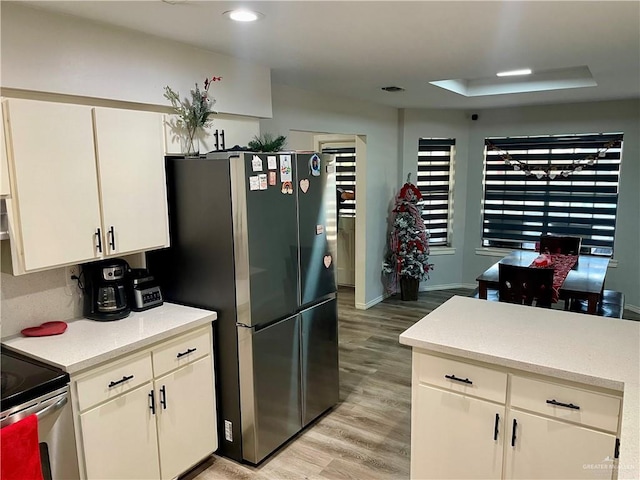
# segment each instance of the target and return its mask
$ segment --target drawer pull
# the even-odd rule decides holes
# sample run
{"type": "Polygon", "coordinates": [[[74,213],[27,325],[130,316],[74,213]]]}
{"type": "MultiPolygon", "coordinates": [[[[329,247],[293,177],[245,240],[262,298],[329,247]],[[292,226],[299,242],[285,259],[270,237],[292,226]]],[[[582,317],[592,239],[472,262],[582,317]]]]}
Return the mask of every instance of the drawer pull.
{"type": "Polygon", "coordinates": [[[163,385],[160,390],[160,403],[165,411],[167,407],[166,400],[166,389],[165,385],[163,385]]]}
{"type": "Polygon", "coordinates": [[[547,400],[546,403],[549,404],[568,408],[578,410],[580,409],[580,407],[571,403],[568,404],[564,403],[558,402],[554,399],[550,400],[547,400]]]}
{"type": "Polygon", "coordinates": [[[154,414],[155,416],[155,397],[154,392],[152,389],[148,395],[150,399],[150,403],[149,407],[153,415],[154,414]]]}
{"type": "Polygon", "coordinates": [[[117,381],[113,381],[109,383],[108,387],[111,388],[134,378],[134,375],[129,375],[131,376],[123,376],[122,379],[121,379],[117,381]]]}
{"type": "Polygon", "coordinates": [[[494,432],[494,436],[493,438],[495,442],[498,438],[499,430],[499,415],[497,412],[495,416],[494,432]]]}
{"type": "Polygon", "coordinates": [[[516,436],[517,423],[516,419],[513,419],[512,437],[511,442],[511,446],[515,448],[516,436]]]}
{"type": "Polygon", "coordinates": [[[198,349],[194,348],[190,348],[183,352],[177,354],[177,358],[180,358],[191,353],[195,352],[198,349]]]}
{"type": "Polygon", "coordinates": [[[463,383],[470,384],[470,385],[474,383],[467,378],[464,379],[456,377],[455,375],[445,375],[445,378],[463,383]]]}
{"type": "Polygon", "coordinates": [[[110,238],[109,243],[110,246],[112,251],[115,251],[116,247],[115,246],[115,237],[114,228],[115,227],[111,226],[108,233],[110,238]]]}
{"type": "Polygon", "coordinates": [[[97,248],[98,253],[102,253],[102,246],[101,233],[101,229],[99,228],[97,228],[97,230],[95,234],[97,241],[96,250],[97,248]]]}

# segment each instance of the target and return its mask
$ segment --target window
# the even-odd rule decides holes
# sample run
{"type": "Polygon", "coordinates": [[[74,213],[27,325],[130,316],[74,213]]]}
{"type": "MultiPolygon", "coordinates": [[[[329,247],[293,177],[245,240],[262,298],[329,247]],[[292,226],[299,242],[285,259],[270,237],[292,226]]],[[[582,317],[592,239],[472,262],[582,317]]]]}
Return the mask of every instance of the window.
{"type": "Polygon", "coordinates": [[[485,139],[485,156],[483,226],[482,238],[484,246],[533,249],[541,234],[556,234],[582,237],[583,253],[612,255],[614,243],[620,166],[622,150],[622,134],[573,134],[549,136],[492,138],[485,139]],[[519,171],[513,167],[518,164],[519,171]]]}
{"type": "Polygon", "coordinates": [[[430,246],[448,246],[449,242],[452,184],[451,178],[452,172],[452,161],[455,145],[455,139],[421,138],[418,145],[418,151],[417,186],[423,196],[422,211],[422,217],[430,237],[429,242],[430,246]]]}
{"type": "MultiPolygon", "coordinates": [[[[331,154],[335,155],[336,161],[336,187],[346,190],[351,190],[355,192],[356,186],[356,160],[355,147],[333,147],[331,148],[323,148],[321,153],[331,154]]],[[[339,217],[355,217],[356,209],[356,199],[351,200],[346,200],[342,201],[339,210],[339,217]]]]}

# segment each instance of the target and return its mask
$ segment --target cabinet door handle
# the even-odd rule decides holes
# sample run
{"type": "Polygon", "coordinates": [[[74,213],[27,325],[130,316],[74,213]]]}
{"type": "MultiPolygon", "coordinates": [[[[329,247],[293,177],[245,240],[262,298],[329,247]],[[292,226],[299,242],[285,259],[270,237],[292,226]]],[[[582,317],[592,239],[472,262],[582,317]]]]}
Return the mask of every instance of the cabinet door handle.
{"type": "Polygon", "coordinates": [[[165,385],[163,385],[160,390],[160,403],[165,411],[167,407],[166,400],[166,390],[165,385]]]}
{"type": "Polygon", "coordinates": [[[122,379],[121,379],[117,381],[113,381],[109,383],[108,388],[111,388],[134,378],[134,375],[129,375],[131,376],[123,376],[122,379]]]}
{"type": "Polygon", "coordinates": [[[225,133],[223,129],[221,131],[221,142],[222,150],[225,150],[225,133]]]}
{"type": "Polygon", "coordinates": [[[495,416],[494,433],[494,437],[493,438],[495,442],[498,438],[499,430],[499,418],[500,418],[498,413],[496,413],[495,416]]]}
{"type": "Polygon", "coordinates": [[[455,375],[445,375],[445,378],[463,383],[470,384],[470,385],[474,383],[467,378],[464,379],[456,377],[455,375]]]}
{"type": "Polygon", "coordinates": [[[511,446],[515,448],[516,436],[517,423],[516,419],[513,419],[512,437],[511,442],[511,446]]]}
{"type": "Polygon", "coordinates": [[[550,400],[546,400],[546,403],[549,404],[568,408],[578,410],[580,409],[580,407],[571,403],[568,404],[566,403],[559,402],[554,399],[550,400]]]}
{"type": "Polygon", "coordinates": [[[148,395],[150,399],[150,403],[149,407],[153,415],[154,414],[155,416],[155,397],[154,392],[152,389],[148,395]]]}
{"type": "Polygon", "coordinates": [[[101,233],[101,229],[98,227],[95,234],[93,235],[95,235],[97,239],[97,243],[96,247],[98,252],[101,253],[102,253],[102,244],[101,233]]]}
{"type": "Polygon", "coordinates": [[[116,247],[115,246],[115,239],[114,228],[112,225],[109,230],[109,238],[110,236],[109,244],[111,248],[112,251],[115,251],[116,247]]]}
{"type": "Polygon", "coordinates": [[[180,358],[191,353],[195,352],[198,349],[196,348],[190,348],[183,352],[177,354],[177,358],[180,358]]]}

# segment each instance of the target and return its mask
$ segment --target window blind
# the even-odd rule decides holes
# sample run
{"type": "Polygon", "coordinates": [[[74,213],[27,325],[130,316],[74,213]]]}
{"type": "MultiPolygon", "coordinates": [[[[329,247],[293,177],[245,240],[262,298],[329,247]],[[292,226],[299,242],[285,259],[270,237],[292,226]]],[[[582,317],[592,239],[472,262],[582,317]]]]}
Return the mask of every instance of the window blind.
{"type": "Polygon", "coordinates": [[[452,152],[455,145],[455,139],[419,138],[418,151],[417,186],[423,196],[422,209],[422,217],[430,237],[429,242],[430,246],[439,245],[448,245],[449,239],[449,225],[451,200],[451,180],[452,152]]]}
{"type": "MultiPolygon", "coordinates": [[[[341,147],[337,148],[324,148],[321,153],[334,154],[336,159],[336,187],[346,190],[356,191],[356,162],[355,147],[341,147]]],[[[339,211],[339,216],[344,217],[355,217],[356,211],[356,199],[351,200],[346,200],[342,201],[339,211]]]]}
{"type": "Polygon", "coordinates": [[[614,244],[620,167],[622,152],[622,134],[586,134],[526,137],[492,138],[485,139],[485,160],[482,245],[517,248],[533,248],[541,234],[555,234],[582,237],[582,247],[592,253],[612,255],[614,244]],[[527,175],[513,168],[513,161],[525,162],[535,173],[536,169],[551,169],[559,174],[552,179],[546,176],[527,175]],[[566,177],[558,173],[574,165],[584,165],[583,169],[574,171],[566,177]],[[589,155],[597,157],[595,165],[586,165],[585,160],[589,155]],[[512,157],[512,165],[507,165],[504,160],[505,153],[512,157]],[[619,146],[607,148],[607,144],[620,139],[619,146]],[[605,150],[603,156],[598,157],[598,153],[605,150]]]}

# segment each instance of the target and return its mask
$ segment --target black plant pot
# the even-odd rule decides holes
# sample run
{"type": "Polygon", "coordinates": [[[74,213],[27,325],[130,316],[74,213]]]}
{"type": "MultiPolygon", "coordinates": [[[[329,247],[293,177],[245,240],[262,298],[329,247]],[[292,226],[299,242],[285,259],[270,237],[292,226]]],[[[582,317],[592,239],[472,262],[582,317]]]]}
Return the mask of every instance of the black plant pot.
{"type": "Polygon", "coordinates": [[[410,277],[404,277],[404,276],[400,278],[401,296],[402,301],[414,301],[418,300],[418,293],[420,281],[418,279],[410,277]]]}

